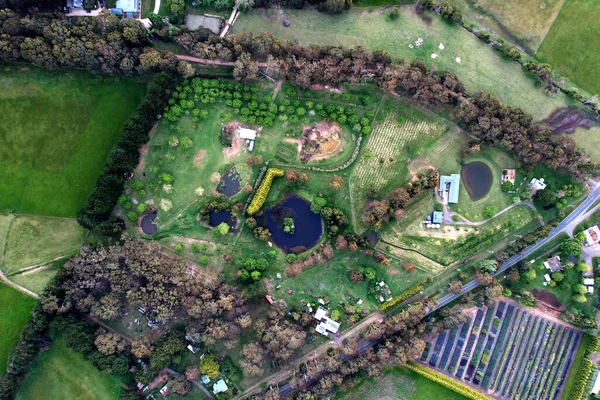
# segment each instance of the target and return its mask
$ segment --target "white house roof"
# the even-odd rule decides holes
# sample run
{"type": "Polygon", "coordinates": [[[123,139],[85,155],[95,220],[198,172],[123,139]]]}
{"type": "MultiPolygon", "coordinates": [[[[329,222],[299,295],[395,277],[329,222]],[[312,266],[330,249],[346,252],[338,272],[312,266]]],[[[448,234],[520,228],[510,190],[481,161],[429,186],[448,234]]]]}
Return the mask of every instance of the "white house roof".
{"type": "Polygon", "coordinates": [[[592,278],[584,278],[583,280],[583,284],[586,286],[594,286],[594,279],[592,278]]]}
{"type": "Polygon", "coordinates": [[[598,394],[600,391],[600,373],[597,373],[596,376],[592,390],[592,394],[598,394]]]}
{"type": "Polygon", "coordinates": [[[594,287],[592,286],[587,286],[588,295],[589,294],[593,294],[594,292],[594,287]]]}
{"type": "Polygon", "coordinates": [[[545,189],[547,185],[544,181],[544,178],[539,179],[535,178],[533,178],[530,183],[531,186],[538,190],[543,190],[545,189]]]}
{"type": "Polygon", "coordinates": [[[328,331],[334,334],[337,333],[340,327],[340,323],[334,321],[327,317],[323,317],[322,321],[319,324],[316,329],[317,332],[322,334],[323,335],[328,335],[328,331]]]}
{"type": "Polygon", "coordinates": [[[221,379],[213,385],[213,392],[216,394],[220,393],[225,392],[228,390],[228,387],[223,379],[221,379]]]}
{"type": "Polygon", "coordinates": [[[325,319],[328,312],[327,310],[321,307],[318,307],[314,317],[315,319],[321,321],[324,317],[325,319]]]}
{"type": "Polygon", "coordinates": [[[238,127],[238,133],[240,137],[240,138],[244,139],[255,140],[256,138],[256,131],[251,129],[238,127]]]}

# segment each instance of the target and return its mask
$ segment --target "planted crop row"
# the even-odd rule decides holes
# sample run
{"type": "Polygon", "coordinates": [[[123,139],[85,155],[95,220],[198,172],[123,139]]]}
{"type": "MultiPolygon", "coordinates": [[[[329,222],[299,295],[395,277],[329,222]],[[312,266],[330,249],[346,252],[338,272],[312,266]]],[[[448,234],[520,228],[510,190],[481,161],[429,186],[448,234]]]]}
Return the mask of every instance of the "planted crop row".
{"type": "Polygon", "coordinates": [[[506,335],[508,331],[508,327],[512,324],[512,318],[514,311],[514,306],[509,306],[504,317],[496,343],[490,359],[489,365],[487,367],[482,383],[481,382],[482,387],[487,388],[489,385],[491,375],[493,372],[498,359],[501,353],[504,349],[504,342],[506,335]]]}
{"type": "Polygon", "coordinates": [[[428,379],[438,383],[464,396],[474,400],[492,400],[490,397],[486,396],[479,392],[440,373],[431,370],[419,364],[408,361],[407,367],[428,379]]]}

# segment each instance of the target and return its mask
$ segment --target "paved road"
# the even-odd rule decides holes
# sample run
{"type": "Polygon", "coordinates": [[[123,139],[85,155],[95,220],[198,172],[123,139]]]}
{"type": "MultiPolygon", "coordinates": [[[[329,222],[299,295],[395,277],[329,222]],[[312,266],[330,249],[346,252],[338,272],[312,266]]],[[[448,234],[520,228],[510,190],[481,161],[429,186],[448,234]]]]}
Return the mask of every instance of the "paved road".
{"type": "MultiPolygon", "coordinates": [[[[509,268],[526,258],[531,254],[536,251],[561,233],[569,228],[573,222],[578,222],[580,216],[585,214],[588,208],[590,208],[594,202],[600,198],[600,185],[594,185],[592,190],[586,199],[556,227],[551,231],[548,237],[541,239],[533,245],[525,249],[521,252],[508,259],[493,275],[497,276],[503,273],[509,268]]],[[[480,286],[480,283],[476,280],[472,280],[463,286],[462,291],[458,294],[449,294],[439,299],[438,304],[429,312],[434,312],[463,295],[480,286]]]]}

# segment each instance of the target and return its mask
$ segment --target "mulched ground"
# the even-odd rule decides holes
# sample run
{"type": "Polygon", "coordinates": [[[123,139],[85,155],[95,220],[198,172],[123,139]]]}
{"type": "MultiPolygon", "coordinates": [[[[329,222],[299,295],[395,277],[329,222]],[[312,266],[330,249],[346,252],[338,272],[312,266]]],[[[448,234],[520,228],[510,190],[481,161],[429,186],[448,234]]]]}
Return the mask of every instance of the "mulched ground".
{"type": "Polygon", "coordinates": [[[578,127],[582,127],[586,129],[589,129],[598,123],[582,114],[578,108],[574,106],[570,106],[568,107],[559,109],[555,111],[543,122],[551,127],[552,131],[557,134],[566,133],[571,133],[578,127]]]}

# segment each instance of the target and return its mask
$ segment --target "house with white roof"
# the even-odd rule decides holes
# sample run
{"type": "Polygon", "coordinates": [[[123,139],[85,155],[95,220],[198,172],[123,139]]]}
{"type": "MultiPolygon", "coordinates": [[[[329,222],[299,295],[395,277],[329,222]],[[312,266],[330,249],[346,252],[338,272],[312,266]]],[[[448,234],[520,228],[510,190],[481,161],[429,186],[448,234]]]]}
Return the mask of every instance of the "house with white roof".
{"type": "Polygon", "coordinates": [[[228,387],[223,379],[222,379],[218,381],[213,385],[213,393],[215,394],[227,392],[229,388],[228,387]]]}
{"type": "Polygon", "coordinates": [[[538,178],[533,178],[530,183],[530,186],[536,191],[543,190],[545,189],[547,185],[544,181],[544,178],[536,179],[538,178]]]}
{"type": "Polygon", "coordinates": [[[314,318],[321,322],[316,327],[317,332],[325,336],[329,336],[329,333],[336,334],[339,330],[341,324],[333,320],[328,317],[329,311],[319,306],[314,316],[314,318]]]}
{"type": "Polygon", "coordinates": [[[248,146],[248,151],[252,152],[257,135],[257,131],[252,129],[240,127],[238,127],[237,130],[238,134],[240,138],[245,140],[245,141],[248,146]]]}

